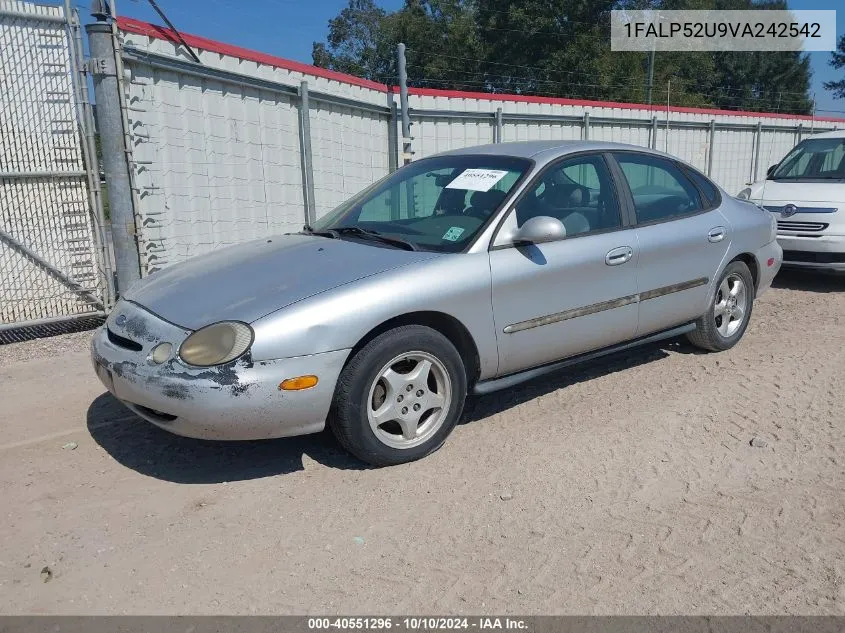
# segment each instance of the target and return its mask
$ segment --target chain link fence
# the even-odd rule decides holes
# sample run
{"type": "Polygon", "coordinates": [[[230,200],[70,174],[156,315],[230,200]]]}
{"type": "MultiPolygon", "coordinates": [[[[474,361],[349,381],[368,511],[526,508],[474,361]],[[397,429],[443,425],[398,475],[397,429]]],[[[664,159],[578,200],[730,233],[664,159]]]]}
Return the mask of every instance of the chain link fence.
{"type": "Polygon", "coordinates": [[[107,250],[103,236],[102,213],[87,90],[81,69],[82,51],[78,17],[64,7],[9,0],[0,0],[0,330],[103,312],[109,303],[107,250]]]}

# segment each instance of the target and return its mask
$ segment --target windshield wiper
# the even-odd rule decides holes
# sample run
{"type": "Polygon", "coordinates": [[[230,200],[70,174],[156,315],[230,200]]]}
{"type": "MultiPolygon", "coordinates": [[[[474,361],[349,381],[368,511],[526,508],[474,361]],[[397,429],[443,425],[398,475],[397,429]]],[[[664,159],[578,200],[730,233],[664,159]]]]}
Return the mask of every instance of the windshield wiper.
{"type": "Polygon", "coordinates": [[[301,233],[318,236],[324,237],[335,238],[335,239],[339,237],[339,233],[331,229],[325,230],[315,230],[309,225],[304,225],[301,233]]]}
{"type": "Polygon", "coordinates": [[[302,232],[311,235],[326,237],[337,239],[344,234],[353,234],[367,239],[371,239],[396,246],[411,251],[417,251],[418,249],[416,245],[408,241],[395,237],[382,234],[376,231],[355,226],[349,227],[340,227],[321,230],[315,230],[308,225],[305,225],[302,232]]]}
{"type": "Polygon", "coordinates": [[[417,251],[418,249],[416,245],[408,241],[395,237],[386,235],[370,229],[364,229],[360,227],[353,226],[351,227],[339,227],[332,229],[328,229],[327,232],[331,232],[337,234],[350,234],[376,240],[402,248],[406,250],[417,251]]]}

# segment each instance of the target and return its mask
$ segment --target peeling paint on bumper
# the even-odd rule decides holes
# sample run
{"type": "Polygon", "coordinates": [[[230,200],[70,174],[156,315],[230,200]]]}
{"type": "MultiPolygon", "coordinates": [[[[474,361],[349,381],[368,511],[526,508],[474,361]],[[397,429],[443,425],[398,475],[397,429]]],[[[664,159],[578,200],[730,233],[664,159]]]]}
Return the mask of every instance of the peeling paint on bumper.
{"type": "Polygon", "coordinates": [[[189,437],[220,440],[247,440],[283,437],[317,432],[323,430],[337,379],[350,350],[341,350],[312,355],[265,361],[253,361],[247,356],[221,367],[192,368],[173,358],[157,366],[148,359],[151,349],[161,342],[171,342],[175,351],[190,332],[167,322],[129,302],[120,302],[110,316],[105,325],[96,331],[91,344],[92,359],[97,375],[109,391],[141,417],[170,432],[189,437]],[[319,383],[313,388],[295,392],[279,390],[278,385],[284,379],[306,374],[318,375],[319,383]],[[125,348],[119,336],[142,346],[140,351],[125,348]]]}

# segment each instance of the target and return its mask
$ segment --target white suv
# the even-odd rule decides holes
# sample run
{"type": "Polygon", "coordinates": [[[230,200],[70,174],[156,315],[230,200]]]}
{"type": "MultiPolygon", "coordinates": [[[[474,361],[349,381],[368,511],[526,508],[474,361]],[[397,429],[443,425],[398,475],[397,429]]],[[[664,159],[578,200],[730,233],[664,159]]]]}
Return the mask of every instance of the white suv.
{"type": "Polygon", "coordinates": [[[740,192],[736,197],[752,201],[776,215],[778,230],[778,240],[784,252],[784,265],[829,270],[845,271],[845,129],[814,135],[795,146],[780,163],[769,168],[766,180],[757,182],[740,192]]]}

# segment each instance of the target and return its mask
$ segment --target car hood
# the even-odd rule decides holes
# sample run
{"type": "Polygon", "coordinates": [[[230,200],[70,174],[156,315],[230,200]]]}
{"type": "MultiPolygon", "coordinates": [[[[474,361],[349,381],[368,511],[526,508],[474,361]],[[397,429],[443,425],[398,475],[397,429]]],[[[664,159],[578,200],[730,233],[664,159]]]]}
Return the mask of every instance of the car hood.
{"type": "Polygon", "coordinates": [[[776,181],[769,180],[756,182],[752,186],[751,200],[759,204],[786,204],[790,203],[798,205],[805,203],[813,203],[813,206],[840,206],[845,200],[845,183],[839,182],[810,182],[776,181]]]}
{"type": "Polygon", "coordinates": [[[126,299],[139,304],[172,323],[188,329],[196,329],[221,320],[235,320],[249,323],[269,313],[306,298],[354,281],[395,268],[437,257],[438,253],[406,251],[374,244],[298,234],[276,236],[213,251],[157,272],[132,286],[125,295],[126,299]]]}

